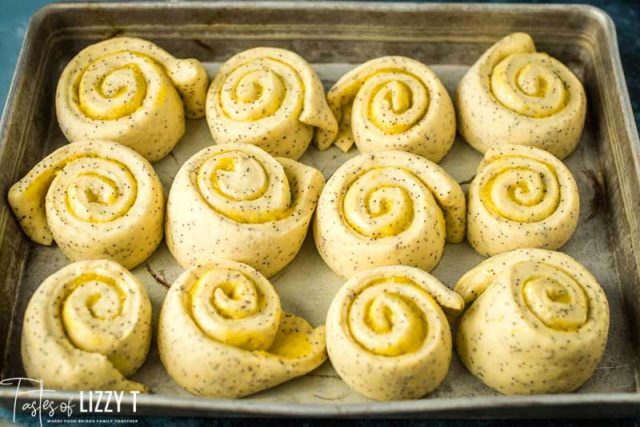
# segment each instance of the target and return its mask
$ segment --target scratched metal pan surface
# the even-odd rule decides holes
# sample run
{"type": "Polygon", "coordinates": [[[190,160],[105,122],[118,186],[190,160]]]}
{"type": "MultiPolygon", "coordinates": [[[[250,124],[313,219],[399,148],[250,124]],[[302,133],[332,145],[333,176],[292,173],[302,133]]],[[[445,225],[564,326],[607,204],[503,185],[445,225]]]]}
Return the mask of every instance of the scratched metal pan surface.
{"type": "MultiPolygon", "coordinates": [[[[152,387],[153,394],[138,397],[137,413],[204,415],[359,417],[366,416],[479,417],[620,416],[640,413],[637,375],[640,351],[637,340],[640,329],[640,218],[635,201],[640,200],[639,144],[622,70],[612,21],[600,10],[584,6],[434,4],[318,3],[203,3],[196,2],[148,3],[56,4],[39,11],[30,22],[2,121],[0,139],[0,371],[3,379],[23,375],[19,348],[22,318],[27,301],[43,279],[69,262],[56,247],[37,246],[26,239],[8,208],[5,195],[9,187],[45,155],[65,143],[55,119],[54,94],[56,81],[66,62],[85,45],[120,34],[149,38],[179,57],[195,57],[205,62],[212,76],[221,63],[235,53],[254,46],[278,46],[296,51],[311,61],[327,87],[354,65],[378,56],[394,54],[410,56],[430,65],[452,91],[469,65],[498,38],[515,30],[531,33],[540,48],[568,64],[585,83],[590,104],[583,140],[567,162],[577,179],[582,203],[580,226],[564,250],[590,268],[605,289],[611,308],[611,330],[605,355],[593,378],[573,395],[507,397],[496,394],[468,373],[455,355],[447,379],[434,393],[420,400],[382,403],[369,401],[346,387],[328,362],[311,374],[242,400],[194,398],[179,388],[164,372],[154,346],[147,361],[134,378],[152,387]]],[[[273,280],[286,310],[297,313],[316,325],[323,323],[329,302],[342,282],[323,264],[309,237],[294,262],[273,280]]],[[[167,287],[182,272],[163,245],[147,262],[133,271],[148,288],[156,318],[167,287]]],[[[154,165],[168,191],[179,165],[201,148],[213,143],[204,119],[187,122],[187,134],[171,155],[154,165]]],[[[466,243],[446,246],[445,255],[434,274],[450,286],[481,259],[466,243]]],[[[461,183],[470,181],[481,156],[459,139],[441,164],[461,183]]],[[[334,148],[322,153],[311,147],[301,160],[320,169],[327,177],[356,151],[344,155],[334,148]]],[[[13,405],[14,389],[0,386],[0,398],[5,406],[13,405]]],[[[45,392],[44,398],[61,400],[78,397],[76,393],[45,392]]],[[[124,396],[127,410],[131,410],[131,397],[124,396]]]]}

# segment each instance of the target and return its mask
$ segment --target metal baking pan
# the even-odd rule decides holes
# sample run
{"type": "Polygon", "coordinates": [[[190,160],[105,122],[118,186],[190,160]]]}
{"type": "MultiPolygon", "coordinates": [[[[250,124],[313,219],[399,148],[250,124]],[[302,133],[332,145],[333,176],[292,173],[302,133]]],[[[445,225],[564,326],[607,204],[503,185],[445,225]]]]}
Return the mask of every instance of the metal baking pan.
{"type": "MultiPolygon", "coordinates": [[[[54,117],[54,93],[56,81],[65,63],[83,46],[121,33],[150,39],[179,57],[195,57],[205,62],[211,74],[232,54],[254,46],[279,46],[299,52],[315,66],[327,87],[354,65],[377,56],[393,54],[411,56],[433,67],[451,91],[463,73],[493,42],[512,31],[530,32],[539,47],[568,64],[584,81],[590,105],[584,136],[577,151],[566,161],[578,180],[582,206],[579,228],[564,250],[587,266],[603,286],[609,299],[612,318],[609,342],[603,359],[593,378],[574,394],[507,397],[496,394],[470,375],[455,356],[445,382],[432,394],[420,400],[382,403],[369,401],[347,388],[328,363],[309,375],[253,396],[235,401],[192,397],[175,385],[164,372],[154,346],[148,360],[134,378],[150,386],[155,393],[137,398],[137,413],[204,415],[356,417],[368,416],[473,417],[627,416],[640,414],[639,371],[640,293],[640,215],[636,206],[640,196],[640,148],[619,57],[614,27],[610,18],[600,10],[586,6],[302,2],[276,3],[147,2],[143,3],[88,3],[56,4],[40,10],[30,22],[2,120],[0,138],[0,346],[1,378],[24,375],[18,347],[25,303],[44,278],[68,262],[57,248],[31,244],[20,230],[5,201],[6,190],[44,156],[65,142],[54,117]]],[[[324,266],[309,238],[294,262],[273,280],[286,310],[302,315],[316,325],[324,322],[327,305],[342,281],[324,266]]],[[[163,245],[149,261],[134,271],[148,289],[157,315],[167,285],[181,272],[163,245]]],[[[172,154],[154,166],[167,189],[181,162],[212,141],[204,120],[189,121],[187,134],[172,154]]],[[[447,245],[444,257],[434,274],[450,286],[481,259],[466,243],[447,245]]],[[[442,164],[460,183],[469,181],[481,156],[459,139],[442,164]]],[[[326,176],[355,151],[343,156],[335,147],[321,154],[312,147],[302,160],[321,169],[326,176]]],[[[0,398],[4,406],[13,407],[14,388],[0,387],[0,398]]],[[[42,397],[56,401],[79,397],[75,393],[47,392],[42,397]]],[[[131,397],[125,397],[126,410],[131,411],[131,397]]]]}

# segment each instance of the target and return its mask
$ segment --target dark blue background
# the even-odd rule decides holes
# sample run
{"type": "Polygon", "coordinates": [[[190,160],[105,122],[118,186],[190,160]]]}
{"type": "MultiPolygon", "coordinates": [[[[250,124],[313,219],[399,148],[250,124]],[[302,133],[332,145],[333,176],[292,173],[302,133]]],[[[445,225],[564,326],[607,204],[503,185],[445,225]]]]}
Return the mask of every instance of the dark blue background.
{"type": "MultiPolygon", "coordinates": [[[[148,417],[137,419],[137,424],[142,426],[172,424],[170,425],[193,426],[207,425],[214,427],[260,427],[269,425],[285,427],[297,426],[314,427],[331,427],[342,426],[365,427],[381,426],[388,427],[509,427],[533,427],[606,426],[640,426],[638,420],[623,419],[617,420],[574,421],[564,420],[530,421],[437,421],[401,420],[282,420],[232,419],[165,418],[148,417]]],[[[640,35],[639,28],[640,0],[598,0],[582,1],[554,0],[542,1],[532,0],[506,3],[586,3],[602,8],[612,17],[616,25],[621,56],[637,127],[640,122],[640,35]]],[[[18,54],[29,18],[38,8],[53,1],[47,0],[3,0],[0,15],[0,103],[4,104],[18,54]]],[[[11,414],[0,408],[0,424],[3,420],[11,422],[11,414]]],[[[19,418],[18,423],[37,425],[37,419],[19,418]]],[[[478,1],[482,3],[491,3],[491,1],[478,1]]]]}

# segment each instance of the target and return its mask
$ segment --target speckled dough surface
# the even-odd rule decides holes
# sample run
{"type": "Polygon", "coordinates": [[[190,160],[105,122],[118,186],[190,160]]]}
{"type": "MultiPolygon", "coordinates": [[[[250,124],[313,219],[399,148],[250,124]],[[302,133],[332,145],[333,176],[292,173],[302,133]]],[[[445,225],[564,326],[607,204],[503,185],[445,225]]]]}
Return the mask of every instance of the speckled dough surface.
{"type": "Polygon", "coordinates": [[[385,266],[362,272],[353,277],[342,286],[331,303],[327,316],[327,348],[332,364],[342,379],[358,392],[370,398],[378,400],[390,400],[420,398],[438,387],[448,373],[452,349],[450,328],[447,316],[455,317],[465,306],[461,296],[452,291],[428,273],[413,267],[401,266],[385,266]]]}
{"type": "Polygon", "coordinates": [[[87,47],[75,56],[66,66],[59,80],[56,95],[56,113],[61,130],[70,141],[89,139],[109,139],[131,147],[150,161],[160,160],[168,154],[183,136],[185,129],[185,117],[198,118],[203,116],[208,79],[206,71],[200,62],[194,59],[178,60],[151,42],[135,38],[117,37],[87,47]]]}
{"type": "Polygon", "coordinates": [[[573,391],[587,381],[595,371],[605,349],[609,325],[609,308],[607,298],[595,278],[582,265],[566,254],[540,249],[521,249],[489,258],[465,274],[456,284],[455,291],[461,294],[469,307],[457,325],[456,346],[459,357],[469,370],[487,385],[505,394],[561,393],[573,391]]]}
{"type": "Polygon", "coordinates": [[[279,297],[271,283],[256,270],[247,265],[229,261],[220,261],[186,271],[172,285],[164,301],[159,321],[158,344],[161,359],[170,376],[179,384],[193,394],[206,396],[235,398],[245,396],[269,388],[315,369],[326,360],[324,327],[313,328],[302,318],[282,312],[279,297]]]}
{"type": "Polygon", "coordinates": [[[142,283],[131,273],[115,262],[103,260],[81,261],[68,265],[46,279],[38,288],[31,299],[25,313],[21,345],[23,364],[28,377],[42,379],[46,388],[76,390],[118,390],[147,391],[145,386],[125,378],[134,374],[146,359],[151,339],[151,304],[142,283]]]}
{"type": "Polygon", "coordinates": [[[429,67],[414,59],[398,56],[385,56],[365,62],[341,77],[327,94],[328,103],[339,122],[339,133],[320,131],[316,138],[320,147],[328,146],[333,143],[344,151],[348,151],[355,142],[360,152],[368,152],[388,150],[404,150],[420,155],[438,163],[452,147],[456,131],[456,120],[452,102],[446,89],[437,76],[429,67]]]}
{"type": "Polygon", "coordinates": [[[586,115],[586,96],[581,82],[564,64],[544,53],[537,52],[532,37],[523,33],[513,33],[500,40],[482,55],[461,80],[457,89],[457,110],[460,132],[467,142],[483,153],[492,146],[508,143],[533,146],[546,150],[562,160],[573,152],[580,139],[586,115]]]}
{"type": "Polygon", "coordinates": [[[314,224],[314,237],[318,251],[329,267],[342,277],[348,278],[359,272],[378,266],[399,264],[414,266],[429,271],[435,267],[442,256],[445,241],[458,242],[464,238],[466,209],[464,194],[458,184],[438,165],[420,156],[402,151],[387,151],[359,155],[340,166],[327,182],[320,198],[314,224]]]}
{"type": "MultiPolygon", "coordinates": [[[[603,206],[599,185],[600,165],[595,139],[600,137],[594,123],[590,122],[576,151],[566,162],[577,181],[581,199],[580,224],[573,236],[562,249],[588,267],[606,292],[611,308],[611,326],[605,354],[590,380],[575,392],[583,396],[599,393],[635,392],[632,338],[625,317],[620,315],[625,304],[619,292],[619,282],[609,236],[610,218],[603,206]]],[[[328,268],[318,253],[311,232],[307,237],[293,261],[279,273],[269,279],[279,295],[283,311],[302,317],[315,327],[325,324],[329,305],[345,281],[328,268]]],[[[269,389],[246,397],[237,405],[250,405],[254,403],[313,404],[326,408],[348,404],[372,405],[372,401],[347,385],[327,360],[318,369],[269,389]]],[[[145,286],[153,305],[154,325],[169,287],[184,271],[162,242],[149,259],[134,269],[133,273],[145,286]]],[[[30,249],[17,301],[16,317],[22,319],[29,297],[46,278],[70,262],[56,246],[33,245],[30,249]]],[[[185,137],[168,156],[153,165],[168,194],[179,168],[199,151],[212,146],[213,142],[206,120],[187,120],[185,137]]],[[[466,397],[492,398],[498,394],[468,372],[454,351],[448,375],[440,386],[424,397],[426,404],[434,404],[439,399],[466,397]]],[[[194,398],[169,376],[159,358],[157,345],[152,345],[147,360],[131,379],[148,386],[161,398],[194,398]]],[[[446,244],[442,259],[431,273],[446,285],[453,286],[462,274],[485,259],[466,243],[446,244]]],[[[450,153],[438,164],[465,189],[483,157],[458,136],[450,153]]],[[[345,154],[335,146],[321,152],[312,144],[299,161],[321,171],[326,180],[344,163],[359,153],[354,148],[345,154]]],[[[358,64],[360,57],[352,59],[344,53],[329,58],[330,62],[316,62],[312,64],[327,88],[358,64]]],[[[212,77],[228,57],[226,47],[238,52],[247,48],[249,40],[226,40],[211,41],[216,48],[215,62],[204,64],[212,77]]],[[[451,93],[469,67],[462,65],[430,64],[451,93]]],[[[52,126],[47,142],[51,150],[67,145],[67,141],[56,126],[52,126]]],[[[8,366],[11,372],[22,373],[22,361],[18,352],[8,352],[8,366]]],[[[417,59],[425,60],[430,57],[425,43],[414,42],[409,47],[417,59]]],[[[583,62],[566,62],[579,77],[586,71],[583,62]]],[[[20,348],[20,333],[10,337],[11,348],[20,348]]],[[[358,40],[347,52],[354,52],[362,46],[358,40]]],[[[286,44],[305,54],[300,45],[286,44]]],[[[377,48],[371,52],[378,57],[383,47],[377,48]]]]}
{"type": "Polygon", "coordinates": [[[23,178],[11,187],[8,197],[10,205],[25,233],[38,244],[51,245],[53,240],[70,260],[96,259],[112,259],[131,269],[147,259],[161,242],[163,234],[164,204],[164,193],[160,179],[149,162],[136,152],[122,145],[108,141],[93,140],[70,143],[55,151],[41,161],[23,178]]]}
{"type": "Polygon", "coordinates": [[[215,76],[207,95],[206,117],[214,140],[217,144],[232,143],[248,143],[257,145],[272,155],[296,159],[300,158],[309,145],[317,128],[332,134],[337,133],[337,122],[328,106],[322,84],[315,71],[301,56],[288,50],[275,48],[253,48],[235,55],[224,63],[215,76]]]}
{"type": "Polygon", "coordinates": [[[285,267],[297,254],[304,239],[324,183],[324,178],[318,170],[287,158],[275,158],[255,145],[238,143],[211,146],[197,153],[181,167],[172,185],[168,200],[166,229],[167,245],[178,262],[185,268],[201,265],[217,259],[228,259],[249,264],[268,277],[272,276],[285,267]]]}
{"type": "Polygon", "coordinates": [[[502,144],[491,148],[487,151],[468,190],[468,206],[467,237],[470,244],[481,254],[487,256],[520,248],[539,248],[555,250],[563,246],[573,234],[578,223],[580,207],[578,188],[572,173],[562,162],[546,151],[532,147],[518,145],[502,144]]]}

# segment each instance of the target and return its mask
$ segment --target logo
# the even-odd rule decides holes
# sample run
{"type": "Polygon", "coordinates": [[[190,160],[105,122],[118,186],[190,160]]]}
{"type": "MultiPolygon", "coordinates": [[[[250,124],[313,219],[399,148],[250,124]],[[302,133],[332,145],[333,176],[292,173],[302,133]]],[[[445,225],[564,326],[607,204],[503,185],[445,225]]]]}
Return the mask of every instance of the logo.
{"type": "MultiPolygon", "coordinates": [[[[121,412],[123,397],[127,394],[132,395],[132,413],[137,412],[137,396],[140,391],[80,391],[77,403],[71,398],[66,401],[53,400],[44,398],[44,392],[56,392],[56,390],[45,389],[43,380],[22,377],[4,379],[0,381],[0,386],[11,386],[15,387],[13,407],[13,422],[16,423],[16,414],[23,414],[38,418],[40,426],[49,422],[59,423],[72,422],[74,415],[92,415],[117,414],[121,412]],[[55,417],[55,421],[51,420],[55,417]]],[[[118,418],[118,422],[136,422],[136,419],[123,420],[118,418]]]]}

